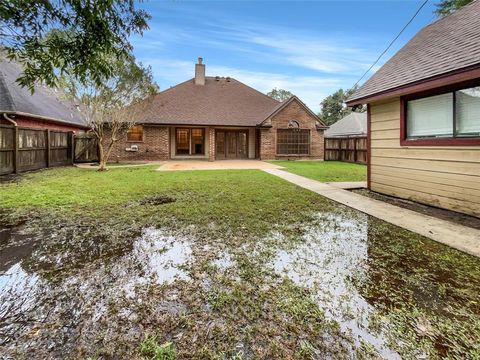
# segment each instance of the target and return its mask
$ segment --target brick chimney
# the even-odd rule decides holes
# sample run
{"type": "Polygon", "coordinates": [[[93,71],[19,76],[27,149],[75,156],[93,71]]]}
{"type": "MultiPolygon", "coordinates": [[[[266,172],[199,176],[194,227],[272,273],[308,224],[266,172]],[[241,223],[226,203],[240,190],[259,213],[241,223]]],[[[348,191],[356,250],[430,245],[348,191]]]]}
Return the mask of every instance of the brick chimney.
{"type": "Polygon", "coordinates": [[[199,63],[195,64],[195,85],[205,85],[205,64],[202,64],[203,59],[200,57],[198,58],[198,62],[199,63]]]}

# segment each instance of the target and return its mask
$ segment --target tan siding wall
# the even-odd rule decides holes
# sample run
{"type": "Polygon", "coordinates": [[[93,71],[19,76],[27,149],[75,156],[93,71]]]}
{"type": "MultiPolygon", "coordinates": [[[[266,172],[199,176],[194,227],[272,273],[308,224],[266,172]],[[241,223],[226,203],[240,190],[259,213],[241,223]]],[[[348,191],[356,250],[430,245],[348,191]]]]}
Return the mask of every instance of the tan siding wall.
{"type": "Polygon", "coordinates": [[[480,146],[445,147],[423,146],[400,146],[400,100],[396,99],[388,102],[371,104],[371,190],[387,194],[480,217],[480,146]]]}

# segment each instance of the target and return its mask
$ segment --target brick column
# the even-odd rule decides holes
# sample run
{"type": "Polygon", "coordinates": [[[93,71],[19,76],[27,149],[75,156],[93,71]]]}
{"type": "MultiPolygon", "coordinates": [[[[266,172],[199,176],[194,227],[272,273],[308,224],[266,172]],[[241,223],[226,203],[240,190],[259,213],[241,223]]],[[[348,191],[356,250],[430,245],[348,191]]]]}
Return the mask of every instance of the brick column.
{"type": "Polygon", "coordinates": [[[212,128],[208,128],[209,136],[209,140],[208,159],[210,161],[214,161],[215,159],[215,129],[211,127],[212,128]]]}

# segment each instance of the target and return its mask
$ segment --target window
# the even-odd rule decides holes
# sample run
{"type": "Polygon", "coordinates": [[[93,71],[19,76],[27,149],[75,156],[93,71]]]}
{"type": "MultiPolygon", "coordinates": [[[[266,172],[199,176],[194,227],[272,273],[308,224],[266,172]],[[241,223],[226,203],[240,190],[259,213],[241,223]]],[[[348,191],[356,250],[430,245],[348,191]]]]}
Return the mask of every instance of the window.
{"type": "Polygon", "coordinates": [[[176,155],[204,155],[204,145],[205,133],[203,128],[176,128],[176,155]]]}
{"type": "Polygon", "coordinates": [[[445,144],[462,145],[480,142],[480,87],[457,88],[447,92],[430,96],[417,98],[403,99],[404,103],[402,122],[402,145],[426,145],[445,144]]]}
{"type": "Polygon", "coordinates": [[[456,91],[455,95],[456,115],[456,136],[480,136],[480,87],[477,87],[456,91]]]}
{"type": "Polygon", "coordinates": [[[127,131],[127,141],[136,142],[142,142],[143,140],[143,126],[141,125],[136,125],[132,127],[127,131]]]}
{"type": "Polygon", "coordinates": [[[310,130],[300,129],[278,129],[277,132],[277,155],[309,155],[310,149],[310,130]]]}

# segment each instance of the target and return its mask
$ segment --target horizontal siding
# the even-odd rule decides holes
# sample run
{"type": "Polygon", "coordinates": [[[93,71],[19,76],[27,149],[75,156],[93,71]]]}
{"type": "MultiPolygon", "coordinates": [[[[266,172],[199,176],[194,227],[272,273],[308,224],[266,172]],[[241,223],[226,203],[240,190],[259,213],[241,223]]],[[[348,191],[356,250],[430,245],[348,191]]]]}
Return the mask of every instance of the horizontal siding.
{"type": "Polygon", "coordinates": [[[427,147],[412,146],[404,147],[400,146],[400,101],[397,99],[386,103],[371,105],[371,186],[372,190],[387,194],[457,211],[480,217],[480,146],[440,147],[431,146],[427,147]]]}

